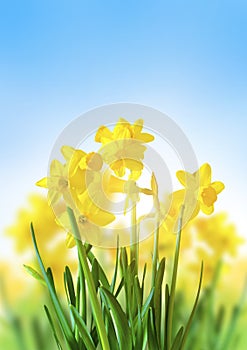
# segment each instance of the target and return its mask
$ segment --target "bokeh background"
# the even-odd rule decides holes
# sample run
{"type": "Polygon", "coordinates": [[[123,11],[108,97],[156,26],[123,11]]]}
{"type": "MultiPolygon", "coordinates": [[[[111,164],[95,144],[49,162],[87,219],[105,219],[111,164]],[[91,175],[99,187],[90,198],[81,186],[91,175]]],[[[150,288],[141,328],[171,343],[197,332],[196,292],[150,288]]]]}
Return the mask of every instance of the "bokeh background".
{"type": "MultiPolygon", "coordinates": [[[[2,259],[15,262],[15,254],[12,241],[3,234],[6,227],[12,224],[15,219],[18,208],[26,205],[28,194],[36,191],[35,182],[46,174],[49,155],[57,136],[70,121],[89,109],[105,104],[117,102],[134,102],[157,108],[172,118],[182,129],[192,144],[200,164],[208,161],[213,167],[213,179],[224,181],[226,188],[217,204],[217,211],[227,211],[230,219],[236,226],[241,235],[247,237],[246,222],[246,206],[247,190],[246,181],[247,165],[246,161],[247,109],[247,6],[245,0],[171,1],[83,1],[33,0],[13,1],[0,1],[0,105],[1,131],[0,144],[2,157],[1,166],[0,227],[0,253],[2,259]]],[[[246,253],[246,244],[241,251],[243,257],[246,253]]]]}

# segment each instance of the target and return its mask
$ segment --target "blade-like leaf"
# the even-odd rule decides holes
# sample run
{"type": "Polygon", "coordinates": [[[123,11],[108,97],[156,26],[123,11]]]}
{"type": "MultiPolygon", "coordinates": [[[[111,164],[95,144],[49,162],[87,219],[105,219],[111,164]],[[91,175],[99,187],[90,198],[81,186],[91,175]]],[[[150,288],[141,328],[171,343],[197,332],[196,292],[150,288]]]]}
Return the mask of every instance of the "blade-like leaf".
{"type": "Polygon", "coordinates": [[[193,318],[196,310],[199,298],[202,283],[203,271],[203,263],[202,261],[201,267],[199,283],[196,297],[191,313],[189,319],[185,328],[184,334],[182,340],[180,350],[181,350],[184,348],[186,339],[187,339],[190,327],[192,323],[193,318]]]}
{"type": "Polygon", "coordinates": [[[33,277],[44,285],[46,286],[45,280],[44,279],[40,274],[40,273],[35,270],[35,269],[30,266],[23,264],[25,265],[23,265],[26,271],[33,277]]]}
{"type": "Polygon", "coordinates": [[[65,316],[60,303],[57,297],[54,286],[53,278],[50,269],[48,269],[46,273],[46,271],[41,258],[38,248],[32,223],[31,224],[31,234],[38,261],[42,274],[48,288],[54,307],[58,319],[62,330],[63,330],[64,336],[72,350],[73,349],[78,349],[77,344],[71,329],[65,316]]]}
{"type": "Polygon", "coordinates": [[[157,338],[157,334],[155,330],[154,323],[153,313],[152,308],[149,308],[148,315],[148,345],[149,349],[153,349],[158,350],[160,349],[159,344],[157,338]]]}
{"type": "Polygon", "coordinates": [[[120,350],[132,349],[132,345],[131,334],[127,318],[121,307],[119,303],[115,298],[108,290],[101,286],[100,290],[100,294],[104,303],[107,307],[109,309],[110,309],[114,320],[115,328],[118,338],[120,350]]]}
{"type": "Polygon", "coordinates": [[[62,350],[62,348],[60,344],[59,339],[57,335],[57,333],[52,319],[48,308],[45,304],[44,307],[44,308],[50,325],[52,330],[55,341],[59,350],[62,350]]]}
{"type": "Polygon", "coordinates": [[[161,328],[162,308],[162,286],[165,268],[165,258],[164,258],[160,261],[159,265],[155,280],[155,286],[153,302],[154,306],[155,324],[156,331],[159,344],[161,344],[161,328]]]}
{"type": "Polygon", "coordinates": [[[74,306],[76,306],[76,297],[75,293],[73,280],[71,272],[68,266],[67,265],[65,269],[64,276],[65,286],[68,297],[68,302],[74,306]]]}
{"type": "Polygon", "coordinates": [[[96,350],[96,348],[91,336],[89,332],[85,323],[79,314],[76,308],[72,305],[70,305],[70,309],[71,309],[74,320],[77,326],[83,342],[85,345],[87,350],[96,350]]]}
{"type": "Polygon", "coordinates": [[[183,325],[179,330],[176,335],[173,343],[172,346],[171,350],[179,350],[181,349],[180,346],[181,341],[183,333],[184,327],[183,329],[183,325]]]}

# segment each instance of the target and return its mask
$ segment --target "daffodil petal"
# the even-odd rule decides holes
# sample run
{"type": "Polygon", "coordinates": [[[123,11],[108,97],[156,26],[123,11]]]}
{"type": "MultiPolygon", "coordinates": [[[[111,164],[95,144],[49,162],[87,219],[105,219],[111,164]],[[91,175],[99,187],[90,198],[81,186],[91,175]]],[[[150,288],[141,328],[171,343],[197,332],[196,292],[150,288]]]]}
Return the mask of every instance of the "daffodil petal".
{"type": "Polygon", "coordinates": [[[207,163],[206,163],[202,165],[199,170],[200,180],[200,186],[207,186],[211,184],[211,168],[209,164],[207,163]]]}
{"type": "Polygon", "coordinates": [[[146,133],[142,133],[138,134],[138,135],[137,139],[141,141],[146,143],[150,142],[154,140],[154,136],[150,134],[146,133]]]}
{"type": "Polygon", "coordinates": [[[208,206],[203,203],[200,203],[200,206],[201,210],[204,214],[209,215],[213,213],[214,211],[214,205],[208,206]]]}
{"type": "Polygon", "coordinates": [[[45,177],[40,180],[36,182],[36,185],[40,187],[48,188],[47,181],[47,177],[45,177]]]}
{"type": "Polygon", "coordinates": [[[103,126],[101,126],[98,130],[95,136],[95,141],[98,142],[105,144],[106,143],[110,142],[112,139],[112,133],[107,127],[103,126]]]}
{"type": "Polygon", "coordinates": [[[225,186],[222,182],[218,181],[214,182],[210,185],[210,186],[215,189],[216,193],[218,194],[223,191],[223,190],[225,187],[225,186]]]}
{"type": "Polygon", "coordinates": [[[63,155],[66,161],[69,161],[71,158],[75,150],[74,148],[70,146],[65,145],[61,147],[61,152],[63,155]]]}
{"type": "Polygon", "coordinates": [[[115,220],[115,217],[112,213],[108,212],[107,212],[93,205],[90,212],[89,221],[99,226],[105,226],[109,224],[115,220]]]}
{"type": "Polygon", "coordinates": [[[64,173],[64,165],[59,161],[55,159],[51,162],[50,169],[50,176],[62,176],[60,175],[64,173]]]}
{"type": "Polygon", "coordinates": [[[186,186],[186,172],[182,170],[180,170],[176,172],[177,179],[178,179],[180,183],[184,186],[186,186]]]}
{"type": "Polygon", "coordinates": [[[136,134],[140,134],[143,128],[143,119],[139,119],[135,121],[135,122],[131,128],[133,131],[134,135],[136,134]]]}

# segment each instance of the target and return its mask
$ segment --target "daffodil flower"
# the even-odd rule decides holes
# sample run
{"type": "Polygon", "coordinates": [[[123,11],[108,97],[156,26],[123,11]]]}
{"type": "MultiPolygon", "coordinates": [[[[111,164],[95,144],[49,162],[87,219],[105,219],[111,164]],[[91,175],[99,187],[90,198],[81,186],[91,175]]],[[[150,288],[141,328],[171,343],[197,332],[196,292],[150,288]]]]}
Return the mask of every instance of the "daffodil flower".
{"type": "Polygon", "coordinates": [[[139,119],[132,125],[121,117],[112,132],[105,126],[101,126],[98,130],[95,136],[95,141],[103,144],[100,151],[105,162],[107,163],[117,176],[122,177],[125,175],[127,168],[130,172],[129,179],[137,180],[140,176],[143,169],[143,165],[142,162],[146,148],[143,143],[151,142],[154,138],[151,134],[145,133],[142,132],[143,126],[143,120],[139,119]]]}
{"type": "MultiPolygon", "coordinates": [[[[109,224],[115,220],[115,216],[111,213],[98,207],[92,200],[87,190],[84,193],[78,196],[77,207],[74,211],[81,236],[81,239],[84,240],[91,242],[89,243],[99,244],[101,239],[101,232],[100,228],[105,226],[109,224]]],[[[59,217],[58,222],[63,226],[70,232],[72,232],[69,219],[67,212],[63,212],[59,217]]],[[[74,239],[69,232],[66,242],[68,247],[72,247],[74,244],[74,239]]]]}
{"type": "Polygon", "coordinates": [[[217,199],[217,195],[224,189],[224,184],[218,181],[214,182],[211,182],[211,168],[209,164],[205,163],[197,171],[192,174],[184,171],[178,171],[176,175],[181,184],[186,188],[184,189],[173,192],[169,197],[167,215],[163,225],[168,231],[177,232],[181,205],[184,205],[183,226],[197,216],[200,210],[209,216],[214,210],[214,204],[217,199]]]}
{"type": "Polygon", "coordinates": [[[185,186],[185,190],[192,192],[194,191],[194,195],[197,196],[197,211],[201,210],[204,213],[208,215],[212,214],[214,210],[214,204],[217,200],[217,196],[225,187],[223,183],[219,181],[212,182],[211,177],[211,169],[210,164],[206,163],[201,166],[199,170],[193,173],[192,174],[184,171],[178,171],[176,175],[181,184],[185,186]]]}
{"type": "Polygon", "coordinates": [[[55,159],[51,163],[50,168],[50,172],[49,177],[42,178],[42,179],[37,182],[36,181],[36,185],[41,187],[48,188],[48,201],[49,205],[54,205],[62,198],[60,197],[64,197],[65,200],[69,201],[70,193],[69,195],[68,178],[68,166],[67,164],[63,164],[59,161],[55,159]]]}

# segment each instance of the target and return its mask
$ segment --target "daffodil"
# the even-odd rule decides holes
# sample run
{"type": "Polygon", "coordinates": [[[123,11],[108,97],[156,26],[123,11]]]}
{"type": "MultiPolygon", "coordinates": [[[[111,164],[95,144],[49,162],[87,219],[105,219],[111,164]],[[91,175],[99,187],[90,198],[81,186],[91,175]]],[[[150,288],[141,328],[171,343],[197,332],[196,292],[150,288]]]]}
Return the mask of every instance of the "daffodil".
{"type": "Polygon", "coordinates": [[[219,181],[212,182],[211,177],[211,168],[209,164],[206,163],[201,166],[199,170],[191,174],[191,173],[183,171],[178,171],[176,175],[181,184],[186,188],[181,191],[188,191],[194,195],[197,201],[197,207],[198,213],[200,209],[204,213],[208,215],[212,214],[214,210],[214,204],[217,200],[217,196],[225,187],[223,183],[219,181]]]}
{"type": "Polygon", "coordinates": [[[50,205],[54,205],[63,197],[67,199],[68,199],[69,194],[68,179],[68,168],[67,164],[63,164],[59,161],[55,159],[51,162],[50,168],[50,172],[49,177],[47,177],[43,178],[37,182],[36,183],[37,186],[41,187],[48,188],[48,201],[50,205]]]}
{"type": "MultiPolygon", "coordinates": [[[[102,233],[101,228],[108,225],[115,220],[115,216],[111,213],[99,207],[95,203],[92,199],[88,190],[86,190],[80,195],[78,195],[77,206],[74,210],[75,215],[80,233],[81,235],[81,239],[95,245],[99,245],[102,237],[102,233]]],[[[71,234],[72,230],[68,215],[65,210],[58,218],[58,223],[67,229],[68,233],[66,241],[67,247],[73,247],[75,244],[74,238],[71,234]]]]}
{"type": "Polygon", "coordinates": [[[145,133],[142,132],[143,126],[143,120],[139,119],[132,125],[121,117],[112,132],[105,126],[101,126],[98,130],[95,136],[95,141],[103,144],[100,151],[105,162],[107,163],[117,176],[122,177],[125,175],[127,168],[130,172],[129,178],[135,180],[139,178],[143,169],[143,165],[142,162],[146,148],[143,143],[151,142],[154,138],[151,134],[145,133]]]}

